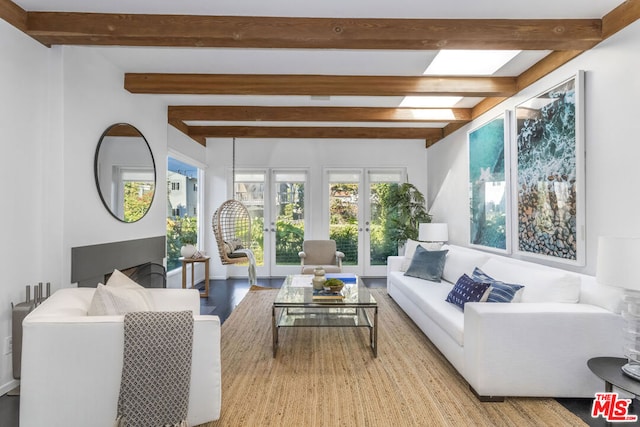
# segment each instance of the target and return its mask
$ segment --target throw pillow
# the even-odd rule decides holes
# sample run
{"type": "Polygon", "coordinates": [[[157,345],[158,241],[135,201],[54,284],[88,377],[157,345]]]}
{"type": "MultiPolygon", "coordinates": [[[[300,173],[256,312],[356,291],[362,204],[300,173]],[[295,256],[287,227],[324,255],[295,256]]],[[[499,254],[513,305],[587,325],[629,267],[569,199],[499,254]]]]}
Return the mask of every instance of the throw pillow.
{"type": "Polygon", "coordinates": [[[447,250],[441,251],[428,251],[421,246],[417,246],[410,265],[404,275],[419,278],[436,282],[440,282],[446,259],[447,250]]]}
{"type": "Polygon", "coordinates": [[[486,283],[482,283],[476,282],[464,273],[458,280],[451,291],[447,296],[446,301],[456,305],[464,311],[464,305],[468,302],[480,302],[490,285],[486,283]]]}
{"type": "Polygon", "coordinates": [[[516,295],[525,286],[517,284],[511,284],[496,280],[482,271],[482,270],[476,267],[473,272],[473,281],[490,284],[491,290],[487,299],[487,302],[496,302],[507,303],[516,301],[516,295]]]}
{"type": "Polygon", "coordinates": [[[477,266],[481,266],[489,260],[489,255],[478,251],[460,247],[450,246],[450,251],[447,255],[447,260],[443,274],[443,279],[453,284],[464,274],[471,276],[474,268],[477,266]]]}
{"type": "Polygon", "coordinates": [[[504,282],[521,284],[525,286],[522,291],[521,302],[526,303],[554,302],[571,303],[576,303],[580,302],[581,280],[577,274],[550,267],[499,257],[494,257],[481,266],[482,270],[489,275],[504,282]]]}
{"type": "Polygon", "coordinates": [[[404,258],[401,266],[400,271],[406,272],[410,265],[414,255],[417,247],[420,246],[427,250],[431,251],[435,251],[443,249],[443,244],[440,242],[422,242],[409,239],[405,242],[404,249],[404,258]]]}
{"type": "MultiPolygon", "coordinates": [[[[119,315],[131,312],[146,311],[150,311],[153,309],[149,304],[145,293],[137,289],[129,287],[120,287],[106,286],[101,283],[99,283],[93,296],[88,312],[88,316],[115,315],[119,315]]],[[[142,291],[146,291],[143,287],[142,291]]]]}
{"type": "Polygon", "coordinates": [[[106,284],[107,285],[99,284],[95,291],[88,311],[88,315],[118,315],[138,311],[154,311],[154,304],[152,298],[149,294],[148,290],[134,281],[128,276],[115,268],[106,284]]]}
{"type": "Polygon", "coordinates": [[[409,239],[405,242],[404,249],[404,257],[403,262],[401,267],[401,271],[406,272],[410,265],[413,257],[415,253],[415,251],[419,244],[419,242],[411,239],[409,239]]]}
{"type": "Polygon", "coordinates": [[[116,269],[114,269],[105,286],[113,287],[128,288],[132,288],[139,289],[137,288],[145,289],[133,280],[128,276],[120,271],[116,269]]]}

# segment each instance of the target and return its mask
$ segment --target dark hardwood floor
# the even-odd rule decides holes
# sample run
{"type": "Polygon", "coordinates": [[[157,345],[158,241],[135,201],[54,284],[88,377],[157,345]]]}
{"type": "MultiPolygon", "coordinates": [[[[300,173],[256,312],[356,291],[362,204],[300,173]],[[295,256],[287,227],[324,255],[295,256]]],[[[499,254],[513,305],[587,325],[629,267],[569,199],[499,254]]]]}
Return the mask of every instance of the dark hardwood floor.
{"type": "MultiPolygon", "coordinates": [[[[222,323],[227,319],[233,310],[237,306],[247,293],[250,287],[246,278],[218,280],[211,280],[209,296],[201,299],[201,314],[210,314],[219,316],[222,323]]],[[[594,419],[590,417],[593,399],[586,398],[584,399],[557,399],[559,403],[582,419],[589,427],[598,427],[607,425],[602,418],[594,419]]],[[[19,397],[5,395],[0,397],[0,427],[19,427],[19,397]]],[[[280,277],[258,279],[258,285],[265,287],[280,288],[284,278],[280,277]]],[[[386,288],[386,278],[364,278],[365,286],[372,288],[386,288]]],[[[640,405],[635,399],[630,413],[640,415],[640,405]]]]}

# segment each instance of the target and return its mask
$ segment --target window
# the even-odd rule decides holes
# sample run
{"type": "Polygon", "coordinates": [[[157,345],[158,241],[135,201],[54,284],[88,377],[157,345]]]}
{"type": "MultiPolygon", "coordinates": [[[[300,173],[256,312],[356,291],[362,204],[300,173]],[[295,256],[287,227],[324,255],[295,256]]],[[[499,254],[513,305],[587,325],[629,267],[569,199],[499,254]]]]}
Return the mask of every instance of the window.
{"type": "Polygon", "coordinates": [[[181,246],[188,244],[198,245],[198,222],[199,200],[198,182],[200,171],[197,167],[171,157],[168,157],[167,183],[168,195],[167,220],[167,272],[181,266],[179,259],[181,246]]]}

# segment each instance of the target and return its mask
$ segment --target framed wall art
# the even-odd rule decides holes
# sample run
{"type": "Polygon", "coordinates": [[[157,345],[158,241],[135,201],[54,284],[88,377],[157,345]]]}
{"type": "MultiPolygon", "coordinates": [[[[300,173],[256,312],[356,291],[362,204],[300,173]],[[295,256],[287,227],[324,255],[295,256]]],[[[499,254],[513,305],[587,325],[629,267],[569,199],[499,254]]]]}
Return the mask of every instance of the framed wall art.
{"type": "Polygon", "coordinates": [[[510,167],[509,154],[509,111],[499,116],[468,133],[469,171],[470,223],[470,245],[483,247],[485,249],[506,253],[510,252],[510,210],[509,171],[510,167]]]}
{"type": "Polygon", "coordinates": [[[584,265],[585,229],[585,198],[583,113],[583,71],[537,96],[517,106],[515,110],[515,128],[516,138],[514,198],[517,206],[514,223],[517,237],[515,249],[521,255],[546,258],[576,265],[584,265]]]}

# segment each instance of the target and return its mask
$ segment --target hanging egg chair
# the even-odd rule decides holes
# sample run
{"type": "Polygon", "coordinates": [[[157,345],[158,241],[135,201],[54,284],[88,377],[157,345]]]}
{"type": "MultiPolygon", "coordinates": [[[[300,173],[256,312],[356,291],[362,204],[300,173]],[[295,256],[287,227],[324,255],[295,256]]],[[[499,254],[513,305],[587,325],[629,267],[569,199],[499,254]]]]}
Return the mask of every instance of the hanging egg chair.
{"type": "Polygon", "coordinates": [[[231,199],[224,202],[215,212],[212,219],[213,232],[217,243],[220,259],[223,265],[241,263],[249,261],[247,251],[250,247],[251,241],[251,217],[245,205],[239,201],[231,199]]]}

